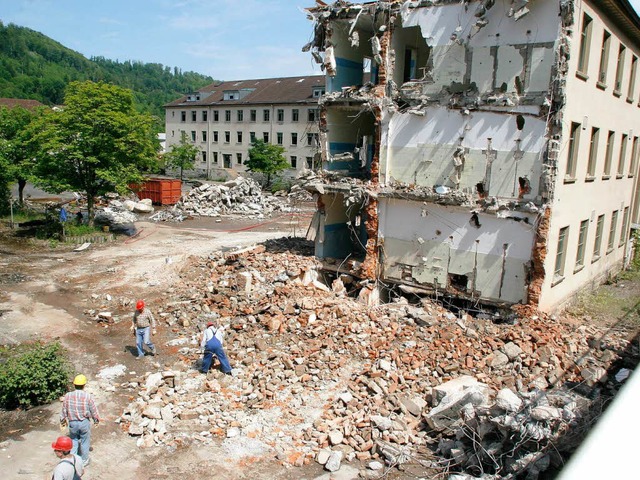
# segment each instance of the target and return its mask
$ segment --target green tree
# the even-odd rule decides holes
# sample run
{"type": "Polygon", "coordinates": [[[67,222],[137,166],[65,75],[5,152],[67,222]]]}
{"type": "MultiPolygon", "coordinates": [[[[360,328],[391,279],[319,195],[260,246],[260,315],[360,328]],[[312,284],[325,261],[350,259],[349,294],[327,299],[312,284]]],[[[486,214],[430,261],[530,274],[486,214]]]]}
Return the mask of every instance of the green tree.
{"type": "Polygon", "coordinates": [[[10,165],[6,152],[8,146],[8,142],[0,138],[0,213],[5,213],[9,211],[10,191],[11,180],[10,165]]]}
{"type": "Polygon", "coordinates": [[[4,159],[8,167],[7,174],[12,181],[17,181],[18,185],[18,193],[20,205],[24,200],[23,191],[30,176],[34,161],[34,154],[27,133],[29,130],[28,125],[46,113],[46,107],[31,110],[20,107],[15,107],[10,109],[5,107],[0,107],[0,139],[4,140],[3,151],[4,159]]]}
{"type": "Polygon", "coordinates": [[[135,110],[132,92],[117,86],[88,81],[84,82],[73,82],[66,88],[64,108],[42,117],[39,122],[32,122],[29,133],[36,152],[36,164],[34,170],[34,183],[47,191],[57,193],[70,190],[85,192],[87,196],[89,221],[93,222],[94,208],[94,197],[114,190],[124,193],[130,184],[141,180],[141,171],[157,168],[157,155],[159,144],[152,131],[153,118],[149,115],[140,114],[135,110]]]}
{"type": "Polygon", "coordinates": [[[257,139],[253,143],[248,153],[249,157],[243,164],[252,172],[259,172],[265,175],[266,179],[266,188],[271,184],[271,177],[279,172],[284,170],[290,167],[283,154],[285,150],[283,147],[267,143],[262,140],[257,139]]]}
{"type": "Polygon", "coordinates": [[[185,132],[183,132],[179,144],[172,145],[170,151],[164,155],[165,164],[167,167],[180,169],[180,178],[182,181],[183,175],[183,170],[189,170],[193,168],[195,164],[195,160],[196,156],[199,151],[197,147],[187,141],[185,132]]]}

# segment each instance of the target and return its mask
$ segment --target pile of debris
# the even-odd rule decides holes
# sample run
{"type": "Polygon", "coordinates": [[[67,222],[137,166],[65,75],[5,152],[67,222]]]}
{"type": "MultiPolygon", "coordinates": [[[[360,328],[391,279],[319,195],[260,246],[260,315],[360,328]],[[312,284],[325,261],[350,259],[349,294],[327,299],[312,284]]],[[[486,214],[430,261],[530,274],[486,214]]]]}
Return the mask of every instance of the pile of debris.
{"type": "MultiPolygon", "coordinates": [[[[550,318],[533,316],[520,319],[517,325],[496,325],[488,318],[474,318],[467,314],[456,315],[427,300],[417,307],[403,300],[369,309],[347,295],[359,287],[353,278],[343,275],[328,287],[320,280],[316,260],[289,252],[293,244],[267,250],[263,247],[193,259],[183,273],[183,281],[165,294],[169,302],[158,315],[180,335],[168,344],[182,359],[170,369],[122,385],[139,392],[120,419],[129,433],[140,437],[139,446],[165,445],[174,446],[193,441],[213,443],[218,436],[231,451],[236,446],[277,456],[285,464],[301,465],[315,459],[334,472],[343,460],[382,460],[388,466],[417,461],[433,467],[442,465],[428,460],[434,437],[444,436],[462,443],[441,443],[441,454],[464,467],[476,462],[465,439],[456,438],[456,421],[462,416],[467,429],[473,420],[482,432],[499,429],[501,435],[510,429],[552,440],[561,430],[551,424],[557,420],[568,421],[569,400],[558,410],[546,409],[544,390],[568,381],[597,383],[606,379],[606,370],[628,344],[622,332],[613,332],[603,341],[604,329],[593,326],[573,327],[550,318]],[[234,377],[207,378],[194,368],[199,358],[199,330],[211,319],[229,327],[225,347],[234,368],[234,377]],[[459,383],[461,375],[465,380],[460,396],[449,397],[441,391],[459,383]],[[497,391],[496,407],[486,407],[492,392],[497,391]]],[[[493,450],[510,447],[504,441],[485,445],[493,458],[507,452],[493,450]]],[[[377,478],[383,471],[366,471],[367,478],[377,478]]],[[[529,457],[525,449],[513,462],[529,457]]],[[[544,462],[528,462],[539,470],[544,462]]],[[[380,462],[372,461],[371,468],[378,468],[380,462]]]]}
{"type": "Polygon", "coordinates": [[[250,178],[238,177],[236,179],[220,184],[210,184],[206,183],[192,189],[180,199],[178,203],[171,209],[158,212],[150,218],[155,221],[182,221],[193,216],[218,217],[225,215],[240,215],[252,218],[263,218],[276,211],[289,211],[293,210],[278,198],[272,195],[265,195],[257,182],[250,178]]]}

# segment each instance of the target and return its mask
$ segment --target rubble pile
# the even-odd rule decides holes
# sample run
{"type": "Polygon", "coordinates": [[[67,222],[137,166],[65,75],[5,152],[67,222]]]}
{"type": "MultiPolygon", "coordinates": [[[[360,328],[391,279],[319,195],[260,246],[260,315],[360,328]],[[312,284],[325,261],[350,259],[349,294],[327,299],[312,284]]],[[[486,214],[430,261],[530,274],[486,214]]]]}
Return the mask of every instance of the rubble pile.
{"type": "MultiPolygon", "coordinates": [[[[191,441],[210,443],[219,436],[230,449],[236,441],[278,457],[283,463],[300,466],[313,458],[334,472],[343,461],[376,459],[392,466],[416,460],[428,453],[427,444],[434,440],[429,435],[454,435],[459,417],[482,423],[481,431],[520,432],[552,438],[556,431],[548,425],[558,420],[568,421],[563,406],[545,410],[550,419],[536,420],[533,413],[551,397],[538,394],[556,383],[571,381],[593,384],[604,380],[606,369],[626,345],[623,332],[613,332],[605,342],[599,339],[604,330],[594,326],[573,327],[552,319],[533,316],[520,319],[517,325],[495,325],[490,318],[474,318],[467,314],[456,315],[425,299],[419,307],[401,300],[369,309],[346,295],[356,287],[354,278],[344,275],[327,287],[320,279],[316,260],[289,252],[287,244],[280,249],[262,247],[192,259],[183,273],[183,281],[166,294],[169,301],[159,316],[180,335],[167,347],[176,349],[183,360],[169,369],[122,385],[139,393],[119,420],[131,435],[139,436],[139,446],[176,445],[191,441]],[[199,374],[194,367],[199,357],[199,330],[211,319],[228,327],[225,348],[234,368],[234,377],[199,374]],[[463,385],[454,402],[447,396],[455,385],[463,385]],[[496,391],[496,406],[485,406],[496,391]],[[538,422],[530,433],[529,416],[538,422]],[[516,411],[510,405],[523,403],[516,411]]],[[[464,466],[474,461],[464,438],[450,448],[441,447],[441,453],[464,466]]],[[[368,472],[370,479],[383,474],[377,470],[368,472]]]]}
{"type": "Polygon", "coordinates": [[[180,199],[178,203],[171,209],[162,211],[150,217],[155,221],[181,221],[192,216],[217,217],[224,215],[240,215],[255,218],[263,218],[275,211],[292,211],[278,198],[271,195],[264,195],[260,186],[257,182],[250,178],[238,177],[236,179],[220,184],[203,184],[192,189],[180,199]]]}

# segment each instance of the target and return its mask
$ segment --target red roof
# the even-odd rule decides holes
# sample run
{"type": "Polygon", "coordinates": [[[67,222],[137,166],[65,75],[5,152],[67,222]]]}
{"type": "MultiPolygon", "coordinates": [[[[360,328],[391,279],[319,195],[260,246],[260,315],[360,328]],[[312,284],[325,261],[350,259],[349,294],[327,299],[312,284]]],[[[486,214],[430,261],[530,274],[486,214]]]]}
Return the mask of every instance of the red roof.
{"type": "Polygon", "coordinates": [[[10,109],[16,107],[21,107],[30,110],[41,107],[45,105],[36,100],[26,99],[2,98],[0,98],[0,107],[4,106],[10,109]]]}

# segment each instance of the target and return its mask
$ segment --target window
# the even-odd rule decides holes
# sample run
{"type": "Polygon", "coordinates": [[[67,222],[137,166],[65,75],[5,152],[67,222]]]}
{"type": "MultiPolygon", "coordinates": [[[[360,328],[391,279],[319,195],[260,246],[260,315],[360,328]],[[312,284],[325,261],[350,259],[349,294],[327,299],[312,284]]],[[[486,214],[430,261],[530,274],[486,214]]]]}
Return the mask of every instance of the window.
{"type": "Polygon", "coordinates": [[[282,109],[278,109],[277,112],[277,121],[280,122],[284,122],[284,110],[282,109]]]}
{"type": "Polygon", "coordinates": [[[225,143],[230,143],[230,131],[226,131],[224,132],[225,136],[225,143]]]}
{"type": "Polygon", "coordinates": [[[223,99],[224,101],[233,100],[238,100],[239,98],[239,91],[224,91],[223,94],[223,99]]]}
{"type": "Polygon", "coordinates": [[[576,257],[575,266],[575,270],[581,269],[584,265],[585,248],[588,230],[589,220],[583,220],[580,224],[579,236],[576,257]]]}
{"type": "Polygon", "coordinates": [[[222,155],[223,159],[223,167],[226,168],[231,168],[231,154],[224,154],[222,155]]]}
{"type": "Polygon", "coordinates": [[[313,87],[312,94],[313,98],[318,98],[322,96],[325,92],[325,91],[324,87],[313,87]]]}
{"type": "Polygon", "coordinates": [[[263,112],[263,121],[266,122],[270,121],[270,110],[266,109],[264,109],[263,112]]]}
{"type": "Polygon", "coordinates": [[[638,157],[640,153],[638,147],[639,147],[638,143],[639,139],[638,135],[633,138],[630,167],[628,174],[629,177],[633,177],[635,175],[638,163],[638,157]]]}
{"type": "Polygon", "coordinates": [[[603,175],[605,179],[610,177],[612,162],[614,145],[615,139],[615,134],[613,131],[609,131],[608,134],[604,168],[603,175]]]}
{"type": "Polygon", "coordinates": [[[186,111],[181,111],[181,122],[185,122],[186,120],[186,111]]]}
{"type": "Polygon", "coordinates": [[[207,153],[206,151],[202,151],[201,154],[201,158],[203,163],[206,163],[207,159],[207,153]]]}
{"type": "Polygon", "coordinates": [[[586,77],[587,73],[588,65],[592,25],[592,19],[588,15],[584,14],[583,17],[580,41],[580,45],[578,61],[578,72],[582,74],[586,77]]]}
{"type": "Polygon", "coordinates": [[[607,72],[609,57],[609,53],[611,40],[611,35],[608,31],[604,31],[603,36],[600,59],[600,64],[599,68],[598,81],[603,89],[605,86],[606,88],[607,72]]]}
{"type": "Polygon", "coordinates": [[[299,110],[297,109],[293,109],[292,112],[292,122],[298,122],[299,120],[299,110]]]}
{"type": "Polygon", "coordinates": [[[202,121],[205,122],[208,120],[208,112],[207,110],[203,110],[201,114],[202,118],[202,121]]]}
{"type": "Polygon", "coordinates": [[[243,137],[243,133],[242,131],[238,131],[237,134],[237,143],[242,143],[243,137]]]}
{"type": "Polygon", "coordinates": [[[634,94],[636,79],[637,69],[638,57],[634,55],[632,58],[628,89],[627,96],[627,102],[632,103],[634,100],[634,94]]]}
{"type": "Polygon", "coordinates": [[[297,157],[295,156],[291,156],[290,159],[291,167],[293,168],[297,168],[297,157]]]}
{"type": "Polygon", "coordinates": [[[252,109],[251,111],[250,109],[250,121],[252,122],[256,122],[256,119],[257,111],[252,109]]]}
{"type": "Polygon", "coordinates": [[[196,122],[197,120],[197,111],[191,111],[191,120],[192,122],[196,122]]]}
{"type": "Polygon", "coordinates": [[[629,207],[625,207],[624,209],[622,227],[620,235],[619,246],[620,247],[624,245],[626,241],[627,237],[627,233],[629,217],[629,207]]]}
{"type": "Polygon", "coordinates": [[[213,113],[213,120],[214,122],[218,122],[219,120],[219,112],[218,110],[214,110],[213,113]]]}
{"type": "Polygon", "coordinates": [[[218,162],[218,152],[213,152],[213,163],[217,164],[218,162]]]}
{"type": "Polygon", "coordinates": [[[231,120],[231,110],[225,110],[225,122],[230,122],[231,120]]]}
{"type": "Polygon", "coordinates": [[[587,178],[592,181],[595,176],[595,173],[597,161],[598,142],[599,136],[599,128],[593,127],[591,133],[590,147],[589,154],[587,169],[587,178]]]}
{"type": "Polygon", "coordinates": [[[618,212],[617,210],[612,213],[608,242],[607,249],[607,253],[611,252],[613,250],[615,242],[615,233],[617,226],[617,222],[618,212]]]}
{"type": "Polygon", "coordinates": [[[236,160],[238,165],[241,165],[242,163],[242,153],[236,153],[236,160]]]}
{"type": "Polygon", "coordinates": [[[626,153],[628,134],[622,134],[621,138],[621,142],[619,153],[619,158],[617,172],[617,176],[618,178],[622,177],[624,173],[624,169],[626,158],[626,153]]]}
{"type": "Polygon", "coordinates": [[[297,145],[298,139],[297,137],[297,133],[291,133],[291,145],[297,145]]]}
{"type": "Polygon", "coordinates": [[[201,140],[202,142],[206,142],[207,140],[207,131],[202,131],[201,134],[201,140]]]}
{"type": "Polygon", "coordinates": [[[578,151],[579,147],[580,130],[581,130],[579,123],[572,122],[571,125],[568,152],[567,163],[565,175],[565,180],[574,180],[576,171],[578,151]]]}
{"type": "Polygon", "coordinates": [[[265,143],[268,143],[269,141],[269,133],[267,132],[263,132],[263,139],[265,143]]]}
{"type": "Polygon", "coordinates": [[[250,132],[250,143],[254,143],[256,140],[256,136],[255,132],[250,132]]]}
{"type": "Polygon", "coordinates": [[[620,45],[618,56],[616,71],[615,83],[614,90],[614,95],[619,96],[621,95],[622,82],[624,73],[624,61],[625,57],[626,49],[623,45],[620,45]]]}
{"type": "Polygon", "coordinates": [[[306,157],[306,160],[307,168],[312,169],[313,169],[313,157],[306,157]]]}
{"type": "Polygon", "coordinates": [[[593,257],[592,262],[596,261],[600,258],[601,250],[602,237],[605,215],[600,215],[597,220],[596,233],[594,243],[593,253],[593,257]]]}
{"type": "Polygon", "coordinates": [[[317,119],[317,109],[308,109],[308,121],[311,122],[315,122],[317,119]]]}
{"type": "Polygon", "coordinates": [[[218,131],[213,131],[213,143],[217,143],[219,138],[218,135],[218,131]]]}
{"type": "Polygon", "coordinates": [[[311,133],[307,133],[307,145],[310,146],[317,146],[318,144],[318,134],[311,133]]]}
{"type": "Polygon", "coordinates": [[[565,261],[569,227],[560,228],[557,246],[557,250],[555,262],[554,275],[554,281],[558,281],[562,279],[564,275],[565,261]]]}
{"type": "Polygon", "coordinates": [[[283,133],[281,132],[277,132],[277,143],[278,145],[282,145],[283,143],[283,133]]]}
{"type": "Polygon", "coordinates": [[[196,142],[196,131],[191,131],[191,137],[192,141],[196,142]]]}
{"type": "Polygon", "coordinates": [[[237,121],[239,122],[243,122],[243,110],[238,110],[237,113],[237,121]]]}

